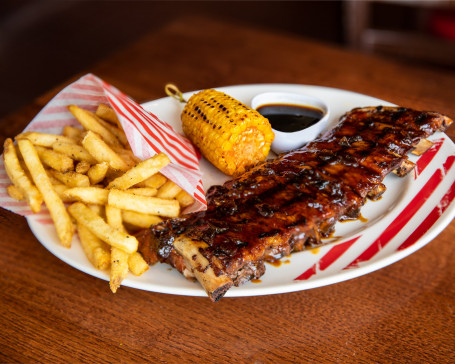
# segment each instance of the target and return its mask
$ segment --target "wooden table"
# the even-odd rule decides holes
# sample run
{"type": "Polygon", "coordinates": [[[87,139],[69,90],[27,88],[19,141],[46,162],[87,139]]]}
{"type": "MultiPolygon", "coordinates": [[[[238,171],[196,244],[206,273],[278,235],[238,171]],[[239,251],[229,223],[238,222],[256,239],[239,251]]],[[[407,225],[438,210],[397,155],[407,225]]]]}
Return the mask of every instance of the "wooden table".
{"type": "MultiPolygon", "coordinates": [[[[0,210],[0,362],[240,362],[263,363],[290,362],[455,362],[455,266],[454,221],[429,244],[414,254],[388,267],[356,279],[316,289],[286,294],[240,298],[226,298],[215,304],[208,299],[155,293],[123,287],[113,296],[106,282],[78,271],[52,255],[39,243],[29,229],[26,220],[5,210],[0,210]]],[[[189,17],[170,23],[88,70],[116,86],[140,102],[162,97],[164,84],[170,81],[177,83],[185,91],[227,85],[259,83],[292,83],[322,85],[355,91],[413,108],[437,110],[454,118],[455,76],[453,72],[419,68],[337,48],[287,34],[275,34],[262,29],[252,29],[242,25],[221,24],[204,19],[189,17]]],[[[17,134],[62,85],[23,109],[0,122],[1,139],[17,134]]],[[[453,127],[447,133],[454,139],[455,131],[453,127]]]]}

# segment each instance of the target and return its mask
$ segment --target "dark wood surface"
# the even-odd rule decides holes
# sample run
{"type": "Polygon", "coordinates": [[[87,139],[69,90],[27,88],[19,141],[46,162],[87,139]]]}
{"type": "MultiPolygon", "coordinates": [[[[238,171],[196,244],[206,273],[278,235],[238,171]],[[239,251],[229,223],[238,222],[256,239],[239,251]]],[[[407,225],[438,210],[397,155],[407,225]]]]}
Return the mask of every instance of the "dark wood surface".
{"type": "MultiPolygon", "coordinates": [[[[455,222],[451,223],[437,238],[420,250],[395,264],[356,279],[316,289],[286,294],[239,298],[226,298],[215,304],[207,298],[167,295],[123,287],[114,295],[106,282],[82,273],[56,258],[39,243],[29,229],[25,219],[0,209],[0,362],[243,362],[260,363],[295,362],[455,362],[455,330],[455,222]]],[[[175,82],[185,91],[210,87],[257,83],[292,83],[321,85],[356,91],[412,108],[436,110],[454,118],[455,74],[446,71],[418,68],[356,53],[285,34],[274,34],[262,29],[251,29],[243,25],[218,23],[201,18],[183,18],[163,27],[89,70],[122,90],[140,102],[162,97],[164,83],[175,82]]],[[[0,121],[1,141],[20,132],[36,113],[63,85],[59,86],[24,109],[0,121]]],[[[454,139],[455,133],[453,128],[447,132],[454,139]]]]}

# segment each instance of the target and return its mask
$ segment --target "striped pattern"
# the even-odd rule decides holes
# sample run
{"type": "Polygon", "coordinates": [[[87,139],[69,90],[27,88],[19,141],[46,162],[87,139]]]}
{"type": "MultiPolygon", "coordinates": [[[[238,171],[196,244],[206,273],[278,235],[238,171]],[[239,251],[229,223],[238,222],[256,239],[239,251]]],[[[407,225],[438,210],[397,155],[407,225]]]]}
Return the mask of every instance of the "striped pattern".
{"type": "Polygon", "coordinates": [[[146,111],[139,105],[133,101],[114,87],[102,81],[101,81],[106,95],[111,105],[115,110],[124,129],[128,140],[135,155],[142,159],[146,159],[154,155],[159,152],[164,152],[171,159],[171,164],[163,169],[162,173],[192,195],[198,203],[192,206],[187,212],[199,211],[206,208],[205,196],[202,186],[201,174],[199,167],[198,156],[194,147],[188,139],[174,131],[172,127],[166,123],[162,122],[156,115],[146,111]]]}
{"type": "MultiPolygon", "coordinates": [[[[206,208],[206,202],[201,179],[197,153],[191,143],[184,137],[175,132],[169,125],[144,109],[120,91],[93,75],[88,74],[62,90],[39,112],[26,128],[25,131],[34,131],[46,133],[60,134],[65,125],[79,125],[67,108],[71,103],[94,112],[100,103],[109,104],[114,108],[118,115],[133,151],[139,158],[146,159],[160,152],[166,153],[171,158],[171,163],[163,170],[163,174],[196,198],[196,202],[187,211],[198,211],[206,208]]],[[[16,201],[8,196],[6,189],[11,183],[6,173],[2,159],[0,159],[0,206],[23,216],[31,216],[32,213],[25,202],[16,201]]],[[[44,225],[53,223],[46,208],[43,204],[41,212],[34,219],[44,225]]]]}
{"type": "MultiPolygon", "coordinates": [[[[455,163],[455,155],[451,154],[447,155],[442,164],[428,175],[424,177],[424,173],[432,161],[440,152],[445,143],[450,144],[450,140],[438,139],[433,141],[435,145],[417,160],[414,183],[419,183],[419,190],[411,200],[402,209],[393,220],[388,223],[387,228],[377,237],[372,240],[369,233],[365,233],[345,241],[331,245],[320,258],[294,280],[303,281],[312,278],[317,279],[319,275],[331,267],[334,269],[329,274],[336,274],[342,271],[361,267],[375,259],[392,241],[395,245],[393,249],[396,252],[402,251],[416,244],[435,224],[455,199],[455,175],[451,174],[452,183],[447,187],[442,187],[444,180],[455,163]],[[403,242],[397,235],[415,218],[416,214],[429,210],[427,216],[414,221],[417,226],[403,242]],[[423,209],[423,205],[432,203],[433,207],[423,209]],[[434,199],[435,194],[443,194],[442,198],[434,199]]],[[[451,149],[453,154],[453,145],[451,149]]]]}

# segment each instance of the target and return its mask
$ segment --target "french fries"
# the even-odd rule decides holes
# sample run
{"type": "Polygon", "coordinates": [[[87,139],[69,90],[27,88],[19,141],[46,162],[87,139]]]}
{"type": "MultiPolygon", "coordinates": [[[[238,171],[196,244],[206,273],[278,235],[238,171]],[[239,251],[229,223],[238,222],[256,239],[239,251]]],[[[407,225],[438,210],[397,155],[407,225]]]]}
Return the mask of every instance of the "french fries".
{"type": "Polygon", "coordinates": [[[140,253],[136,252],[134,253],[129,255],[128,260],[128,267],[129,269],[134,275],[139,276],[146,272],[149,268],[149,266],[144,259],[140,253]]]}
{"type": "Polygon", "coordinates": [[[144,188],[130,188],[126,190],[129,194],[130,193],[137,195],[147,196],[151,197],[156,196],[156,195],[158,191],[156,188],[146,187],[142,187],[144,188]]]}
{"type": "Polygon", "coordinates": [[[18,141],[18,145],[27,167],[31,175],[36,186],[41,193],[45,203],[48,208],[56,229],[59,238],[63,246],[70,248],[74,230],[73,225],[63,202],[55,191],[40,160],[37,152],[31,141],[27,139],[22,139],[18,141]]]}
{"type": "Polygon", "coordinates": [[[172,181],[168,180],[158,189],[157,193],[157,197],[161,198],[170,199],[171,199],[177,196],[177,195],[182,189],[172,181]]]}
{"type": "Polygon", "coordinates": [[[15,137],[16,140],[27,139],[31,141],[35,145],[46,147],[52,147],[56,143],[71,143],[69,144],[75,143],[73,139],[60,135],[56,135],[44,133],[34,132],[25,132],[20,134],[15,137]]]}
{"type": "Polygon", "coordinates": [[[135,187],[146,187],[157,188],[157,189],[163,185],[167,180],[167,178],[163,175],[161,173],[157,173],[149,178],[142,182],[137,184],[135,187]]]}
{"type": "Polygon", "coordinates": [[[90,182],[88,176],[72,171],[71,171],[64,173],[60,172],[56,170],[51,170],[50,172],[53,177],[62,183],[70,187],[86,187],[90,186],[90,182]]]}
{"type": "Polygon", "coordinates": [[[17,150],[12,139],[5,139],[3,156],[6,171],[12,183],[7,189],[9,195],[20,202],[26,200],[33,212],[39,212],[43,201],[48,207],[59,239],[63,246],[69,248],[76,227],[82,248],[88,260],[98,270],[110,270],[110,290],[115,293],[130,272],[138,277],[150,268],[138,250],[138,241],[131,233],[161,222],[164,218],[177,217],[182,209],[195,201],[191,196],[159,172],[171,162],[165,154],[158,154],[144,161],[138,159],[132,152],[115,112],[106,105],[100,105],[95,114],[73,105],[68,108],[83,127],[65,126],[61,135],[33,132],[23,132],[16,137],[17,150]]]}
{"type": "Polygon", "coordinates": [[[67,137],[71,139],[76,143],[80,143],[81,139],[82,140],[83,135],[83,130],[72,126],[65,126],[63,129],[63,136],[67,137]]]}
{"type": "Polygon", "coordinates": [[[138,240],[133,236],[123,232],[109,225],[95,212],[81,202],[76,202],[68,207],[69,212],[77,222],[79,224],[86,226],[93,234],[106,243],[112,246],[120,249],[128,253],[132,253],[138,250],[138,240]]]}
{"type": "Polygon", "coordinates": [[[74,169],[74,161],[69,157],[63,154],[50,149],[44,147],[36,146],[35,147],[41,160],[44,165],[54,169],[60,172],[66,172],[70,171],[74,169]]]}
{"type": "Polygon", "coordinates": [[[129,210],[141,213],[169,217],[177,217],[180,212],[180,207],[177,200],[161,199],[160,198],[131,194],[125,191],[112,189],[109,193],[108,200],[108,204],[120,209],[129,210]]]}
{"type": "Polygon", "coordinates": [[[128,264],[128,259],[130,254],[129,254],[122,250],[114,247],[112,247],[111,252],[111,261],[110,284],[110,289],[114,294],[120,286],[122,281],[126,278],[129,269],[128,264]]]}
{"type": "Polygon", "coordinates": [[[108,186],[108,188],[125,190],[147,179],[158,172],[161,169],[170,163],[169,159],[166,155],[161,153],[138,164],[125,173],[121,176],[113,180],[108,186]]]}
{"type": "Polygon", "coordinates": [[[101,162],[91,166],[87,172],[87,174],[89,178],[91,184],[97,184],[99,183],[105,178],[109,168],[109,164],[106,162],[101,162]]]}
{"type": "MultiPolygon", "coordinates": [[[[123,280],[127,276],[128,272],[128,260],[129,254],[122,250],[112,246],[111,251],[111,262],[110,281],[110,285],[111,291],[115,293],[123,280]]],[[[109,225],[121,231],[125,232],[125,229],[123,225],[122,220],[121,210],[114,207],[108,205],[105,210],[106,214],[106,219],[109,225]]]]}
{"type": "Polygon", "coordinates": [[[81,146],[73,143],[61,142],[57,142],[51,145],[55,152],[59,152],[68,156],[77,161],[85,161],[89,163],[96,163],[96,159],[86,150],[81,146]]]}
{"type": "Polygon", "coordinates": [[[63,194],[68,200],[77,201],[83,202],[89,204],[96,204],[103,205],[107,204],[109,191],[103,188],[97,187],[73,187],[75,188],[70,188],[66,190],[63,194]]]}
{"type": "Polygon", "coordinates": [[[82,141],[83,147],[99,162],[107,162],[111,168],[115,170],[126,171],[129,169],[128,166],[122,158],[111,148],[108,145],[101,137],[92,131],[88,131],[82,141]]]}
{"type": "Polygon", "coordinates": [[[27,200],[30,206],[31,210],[35,213],[39,212],[43,201],[43,197],[36,187],[30,180],[19,161],[15,147],[12,140],[8,138],[5,140],[3,157],[6,171],[10,179],[16,187],[27,200]]]}
{"type": "Polygon", "coordinates": [[[194,203],[194,199],[189,193],[184,190],[181,190],[175,197],[179,202],[180,206],[183,208],[187,207],[193,204],[194,203]]]}
{"type": "Polygon", "coordinates": [[[114,135],[123,146],[129,146],[128,141],[125,134],[124,135],[123,130],[122,130],[117,127],[112,125],[105,121],[100,118],[97,118],[97,121],[106,129],[114,135]]]}
{"type": "Polygon", "coordinates": [[[77,224],[77,228],[81,244],[84,251],[87,257],[96,269],[103,270],[108,268],[110,264],[110,250],[108,246],[102,241],[93,234],[85,225],[81,224],[77,224]]]}
{"type": "Polygon", "coordinates": [[[114,145],[119,145],[121,144],[117,138],[110,131],[100,124],[99,119],[96,115],[89,111],[81,108],[75,105],[71,105],[67,107],[69,110],[86,130],[91,131],[99,135],[107,144],[114,145]]]}
{"type": "Polygon", "coordinates": [[[128,224],[140,228],[147,228],[153,225],[157,224],[163,220],[155,215],[145,214],[138,212],[127,210],[123,210],[122,215],[123,221],[128,224]]]}
{"type": "Polygon", "coordinates": [[[75,170],[78,173],[82,174],[86,174],[90,168],[92,166],[86,161],[81,161],[76,165],[75,170]]]}
{"type": "Polygon", "coordinates": [[[19,188],[18,188],[13,184],[14,185],[9,185],[7,188],[7,192],[10,197],[16,200],[20,201],[24,200],[24,195],[19,188]]]}
{"type": "Polygon", "coordinates": [[[102,119],[103,119],[111,123],[111,124],[119,126],[119,128],[121,128],[120,123],[114,110],[108,106],[104,104],[100,104],[97,109],[96,111],[96,115],[102,119]]]}

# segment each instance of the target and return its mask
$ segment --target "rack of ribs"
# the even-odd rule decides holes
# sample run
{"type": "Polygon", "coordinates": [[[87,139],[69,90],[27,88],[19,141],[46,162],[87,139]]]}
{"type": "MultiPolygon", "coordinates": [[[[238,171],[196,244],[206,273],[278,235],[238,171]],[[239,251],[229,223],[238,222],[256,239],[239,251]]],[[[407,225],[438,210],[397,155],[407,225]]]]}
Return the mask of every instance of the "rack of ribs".
{"type": "Polygon", "coordinates": [[[426,138],[437,131],[444,131],[453,121],[447,117],[433,112],[421,112],[406,108],[378,106],[354,109],[342,116],[338,125],[326,134],[301,148],[259,165],[242,175],[227,182],[222,186],[212,186],[207,193],[208,210],[162,222],[139,234],[140,250],[148,263],[165,262],[171,264],[189,279],[198,279],[212,301],[218,301],[230,287],[239,285],[264,274],[266,260],[271,257],[278,258],[323,244],[321,239],[330,235],[337,221],[357,218],[367,198],[376,199],[386,190],[381,181],[392,171],[401,177],[414,168],[414,164],[407,159],[407,153],[422,154],[433,145],[426,138]]]}

